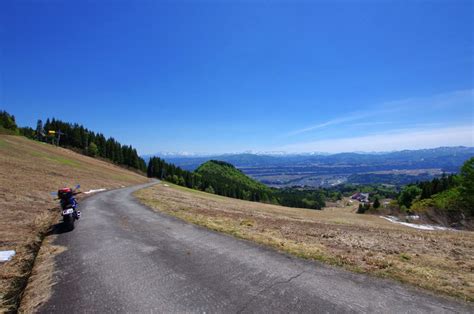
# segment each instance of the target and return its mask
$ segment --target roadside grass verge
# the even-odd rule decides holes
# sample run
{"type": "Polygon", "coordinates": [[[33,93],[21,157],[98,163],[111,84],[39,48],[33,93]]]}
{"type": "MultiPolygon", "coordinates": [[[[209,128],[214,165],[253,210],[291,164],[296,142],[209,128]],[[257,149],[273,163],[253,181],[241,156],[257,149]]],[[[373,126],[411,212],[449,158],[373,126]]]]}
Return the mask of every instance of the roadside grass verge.
{"type": "MultiPolygon", "coordinates": [[[[50,211],[45,211],[38,215],[35,219],[31,228],[35,229],[35,234],[31,233],[30,237],[19,240],[26,245],[17,246],[15,258],[10,262],[5,263],[0,268],[0,276],[2,285],[0,289],[2,296],[0,304],[0,311],[9,312],[15,312],[21,300],[22,293],[25,288],[38,252],[42,242],[49,229],[51,224],[57,216],[57,213],[50,211]]],[[[10,234],[15,233],[15,225],[2,230],[2,234],[10,234]]]]}
{"type": "Polygon", "coordinates": [[[394,224],[372,215],[359,215],[355,213],[356,207],[327,208],[321,211],[285,207],[232,199],[192,190],[166,183],[168,187],[161,184],[136,192],[135,195],[141,202],[154,209],[204,227],[258,243],[298,257],[319,261],[353,271],[396,280],[429,290],[460,298],[467,301],[474,301],[474,233],[463,231],[430,231],[418,230],[394,224]]]}
{"type": "Polygon", "coordinates": [[[47,301],[51,295],[51,288],[54,284],[53,280],[53,276],[55,265],[55,257],[66,250],[66,247],[55,245],[53,243],[57,235],[51,235],[46,237],[43,241],[35,260],[34,266],[31,272],[26,289],[23,292],[22,301],[18,310],[19,313],[33,313],[38,307],[47,302],[47,301]]]}
{"type": "Polygon", "coordinates": [[[50,193],[56,191],[60,188],[66,186],[70,187],[80,184],[83,191],[104,188],[108,189],[148,182],[148,179],[143,176],[106,162],[75,153],[66,149],[27,139],[21,136],[0,135],[0,250],[15,250],[16,254],[11,261],[0,263],[0,313],[16,311],[42,241],[50,226],[58,220],[59,214],[56,201],[50,193]]]}

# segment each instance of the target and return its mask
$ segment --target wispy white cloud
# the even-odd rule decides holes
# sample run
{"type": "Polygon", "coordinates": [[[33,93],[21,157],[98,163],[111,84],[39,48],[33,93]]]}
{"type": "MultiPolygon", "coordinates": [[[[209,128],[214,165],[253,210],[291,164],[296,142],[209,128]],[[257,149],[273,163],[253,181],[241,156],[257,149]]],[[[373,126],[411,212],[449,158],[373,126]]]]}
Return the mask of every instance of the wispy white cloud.
{"type": "Polygon", "coordinates": [[[301,152],[322,151],[331,153],[355,151],[387,151],[407,149],[433,148],[443,146],[474,146],[474,125],[465,125],[463,126],[426,129],[415,129],[393,130],[388,132],[355,137],[348,137],[299,143],[288,145],[278,149],[294,153],[301,152]]]}
{"type": "Polygon", "coordinates": [[[383,125],[390,125],[396,123],[392,121],[372,121],[368,122],[362,122],[352,123],[347,126],[357,127],[366,126],[383,125]]]}
{"type": "MultiPolygon", "coordinates": [[[[349,122],[357,121],[373,117],[385,115],[398,112],[413,112],[417,110],[422,110],[449,109],[457,106],[474,105],[474,89],[468,89],[466,90],[462,90],[438,94],[427,97],[411,98],[400,100],[385,102],[372,107],[364,112],[359,111],[357,112],[341,113],[345,115],[340,118],[336,118],[323,122],[292,131],[286,134],[288,136],[293,136],[338,125],[349,122]]],[[[359,124],[356,123],[351,126],[356,126],[359,124]]],[[[360,125],[365,124],[362,121],[360,125]]]]}
{"type": "Polygon", "coordinates": [[[310,126],[297,130],[292,131],[287,134],[289,136],[300,134],[319,129],[322,129],[328,127],[328,126],[337,125],[347,122],[354,121],[366,118],[370,116],[372,114],[366,113],[352,113],[349,115],[344,117],[338,118],[321,123],[310,126]]]}

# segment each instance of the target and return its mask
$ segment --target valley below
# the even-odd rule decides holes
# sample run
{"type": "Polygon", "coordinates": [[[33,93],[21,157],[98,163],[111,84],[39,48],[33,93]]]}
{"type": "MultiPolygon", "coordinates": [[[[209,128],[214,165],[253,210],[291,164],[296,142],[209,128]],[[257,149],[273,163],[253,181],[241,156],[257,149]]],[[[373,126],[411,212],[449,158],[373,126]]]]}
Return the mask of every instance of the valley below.
{"type": "Polygon", "coordinates": [[[255,179],[269,186],[278,188],[295,186],[318,187],[331,187],[346,183],[349,184],[379,184],[402,185],[420,181],[430,180],[435,177],[441,176],[444,171],[440,168],[422,169],[385,169],[388,167],[346,166],[303,166],[299,167],[291,167],[261,168],[243,167],[239,169],[245,173],[255,179]]]}
{"type": "MultiPolygon", "coordinates": [[[[331,155],[269,155],[247,154],[232,154],[205,156],[162,156],[166,161],[174,164],[186,170],[194,170],[201,164],[212,159],[228,162],[232,164],[247,175],[269,186],[279,188],[295,186],[322,187],[330,187],[345,183],[352,184],[387,184],[399,186],[422,181],[430,180],[445,173],[457,173],[464,161],[474,156],[474,147],[442,147],[437,149],[409,150],[386,153],[343,153],[331,155]]],[[[146,160],[151,156],[143,156],[146,160]]]]}

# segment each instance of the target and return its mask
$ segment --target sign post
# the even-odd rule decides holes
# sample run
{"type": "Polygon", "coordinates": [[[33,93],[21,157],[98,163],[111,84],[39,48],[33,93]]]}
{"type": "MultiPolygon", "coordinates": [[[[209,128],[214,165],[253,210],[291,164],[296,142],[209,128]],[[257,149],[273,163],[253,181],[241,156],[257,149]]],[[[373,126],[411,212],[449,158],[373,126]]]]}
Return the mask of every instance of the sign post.
{"type": "Polygon", "coordinates": [[[57,135],[56,145],[59,146],[61,137],[61,135],[64,135],[64,133],[59,130],[58,131],[50,130],[48,131],[48,135],[53,136],[53,141],[52,139],[53,143],[51,144],[54,144],[54,140],[56,135],[57,135]]]}

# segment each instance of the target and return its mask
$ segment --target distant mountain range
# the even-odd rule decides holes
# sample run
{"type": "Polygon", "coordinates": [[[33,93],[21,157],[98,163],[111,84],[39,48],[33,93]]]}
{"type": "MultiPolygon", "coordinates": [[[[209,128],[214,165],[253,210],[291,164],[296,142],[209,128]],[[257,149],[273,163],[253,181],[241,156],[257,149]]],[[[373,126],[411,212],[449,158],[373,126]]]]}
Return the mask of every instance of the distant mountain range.
{"type": "Polygon", "coordinates": [[[275,154],[271,155],[248,153],[205,156],[197,156],[191,155],[183,156],[159,154],[142,156],[146,160],[152,156],[158,156],[169,162],[188,170],[193,170],[203,163],[209,160],[221,160],[232,164],[248,175],[268,185],[277,187],[292,186],[329,186],[344,183],[382,183],[398,185],[405,184],[419,180],[427,180],[440,175],[444,172],[448,173],[457,172],[462,164],[468,159],[474,156],[474,147],[442,147],[433,149],[410,150],[382,153],[342,153],[329,155],[325,154],[275,154]]]}

